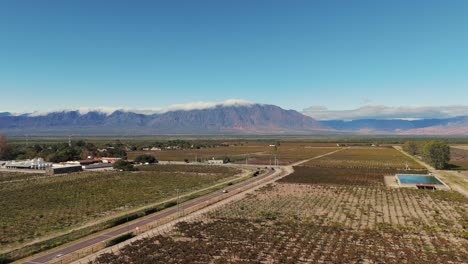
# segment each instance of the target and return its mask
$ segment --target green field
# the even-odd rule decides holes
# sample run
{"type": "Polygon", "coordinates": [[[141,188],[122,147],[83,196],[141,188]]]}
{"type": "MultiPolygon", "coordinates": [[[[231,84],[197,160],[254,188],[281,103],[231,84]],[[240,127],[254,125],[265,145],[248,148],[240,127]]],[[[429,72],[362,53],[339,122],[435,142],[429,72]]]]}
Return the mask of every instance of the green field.
{"type": "Polygon", "coordinates": [[[0,207],[2,212],[0,216],[0,246],[4,247],[29,241],[45,236],[79,227],[85,223],[134,208],[165,200],[176,196],[176,189],[180,189],[181,194],[212,185],[239,173],[237,169],[209,166],[211,167],[175,165],[158,165],[156,166],[145,166],[141,171],[133,172],[86,172],[52,177],[36,178],[40,175],[19,174],[9,175],[3,172],[0,176],[0,207]],[[6,179],[18,179],[10,182],[6,179]]]}

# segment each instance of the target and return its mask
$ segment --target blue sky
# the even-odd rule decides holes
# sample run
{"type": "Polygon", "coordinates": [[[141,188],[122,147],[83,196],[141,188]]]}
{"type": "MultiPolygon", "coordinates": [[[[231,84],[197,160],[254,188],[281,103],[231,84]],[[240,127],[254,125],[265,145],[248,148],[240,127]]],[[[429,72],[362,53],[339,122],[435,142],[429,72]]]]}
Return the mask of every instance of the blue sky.
{"type": "Polygon", "coordinates": [[[15,111],[46,110],[90,106],[141,108],[162,107],[174,104],[200,101],[215,102],[236,98],[255,102],[276,104],[285,108],[300,110],[315,105],[337,110],[357,108],[369,104],[393,106],[420,106],[465,105],[468,100],[468,1],[396,1],[271,1],[240,0],[234,1],[139,1],[5,0],[0,2],[0,88],[2,100],[0,110],[15,111]]]}

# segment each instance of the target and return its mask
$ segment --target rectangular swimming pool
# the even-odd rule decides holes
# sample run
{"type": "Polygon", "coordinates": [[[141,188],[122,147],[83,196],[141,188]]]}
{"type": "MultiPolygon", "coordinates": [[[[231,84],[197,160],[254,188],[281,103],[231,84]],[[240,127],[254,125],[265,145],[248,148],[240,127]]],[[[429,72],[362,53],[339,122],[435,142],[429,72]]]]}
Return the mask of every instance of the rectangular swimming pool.
{"type": "Polygon", "coordinates": [[[405,174],[401,174],[397,176],[401,184],[429,184],[444,185],[437,178],[431,175],[415,175],[405,174]]]}

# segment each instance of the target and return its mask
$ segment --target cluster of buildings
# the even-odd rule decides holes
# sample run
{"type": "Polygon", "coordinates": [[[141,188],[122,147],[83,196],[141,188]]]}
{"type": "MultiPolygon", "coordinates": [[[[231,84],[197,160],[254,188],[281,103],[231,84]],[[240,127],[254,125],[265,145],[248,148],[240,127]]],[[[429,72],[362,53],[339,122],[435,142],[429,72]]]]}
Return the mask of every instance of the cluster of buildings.
{"type": "Polygon", "coordinates": [[[0,161],[0,168],[9,170],[10,171],[39,171],[44,172],[49,175],[68,173],[76,172],[84,170],[102,169],[111,168],[116,161],[120,160],[120,158],[103,157],[101,158],[92,158],[84,160],[70,161],[58,163],[45,162],[43,158],[37,158],[25,160],[11,161],[0,161]]]}

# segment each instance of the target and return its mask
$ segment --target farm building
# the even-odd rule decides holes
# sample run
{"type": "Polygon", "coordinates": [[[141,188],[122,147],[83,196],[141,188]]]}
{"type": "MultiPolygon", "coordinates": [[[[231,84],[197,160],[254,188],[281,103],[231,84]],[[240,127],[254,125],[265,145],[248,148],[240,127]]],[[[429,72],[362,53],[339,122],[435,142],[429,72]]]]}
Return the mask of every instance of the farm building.
{"type": "Polygon", "coordinates": [[[84,165],[81,167],[85,170],[102,169],[107,168],[111,168],[114,166],[110,163],[93,163],[95,164],[84,165]]]}
{"type": "Polygon", "coordinates": [[[110,163],[112,164],[118,161],[119,160],[121,160],[121,158],[107,157],[102,157],[101,159],[102,163],[110,163]]]}
{"type": "Polygon", "coordinates": [[[33,159],[28,160],[12,161],[7,161],[4,166],[9,169],[42,169],[42,170],[52,166],[52,163],[49,163],[45,162],[43,158],[35,158],[33,159]]]}
{"type": "Polygon", "coordinates": [[[75,165],[79,164],[80,165],[85,166],[83,165],[88,165],[96,163],[100,163],[102,161],[99,159],[85,159],[87,160],[82,160],[70,161],[66,162],[66,164],[75,165]]]}
{"type": "Polygon", "coordinates": [[[67,165],[63,166],[57,165],[59,166],[48,167],[46,170],[46,174],[50,175],[61,174],[76,172],[82,171],[82,166],[78,164],[79,165],[67,165]]]}
{"type": "Polygon", "coordinates": [[[224,163],[223,160],[215,160],[214,158],[210,160],[207,160],[207,163],[210,165],[222,165],[224,163]]]}

